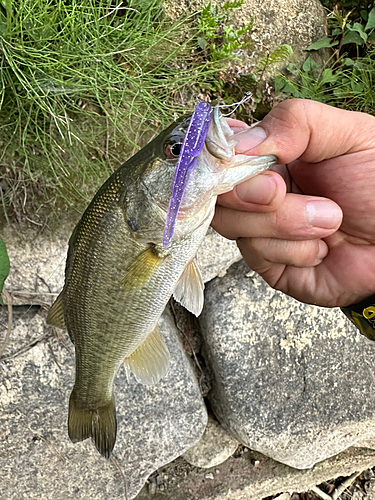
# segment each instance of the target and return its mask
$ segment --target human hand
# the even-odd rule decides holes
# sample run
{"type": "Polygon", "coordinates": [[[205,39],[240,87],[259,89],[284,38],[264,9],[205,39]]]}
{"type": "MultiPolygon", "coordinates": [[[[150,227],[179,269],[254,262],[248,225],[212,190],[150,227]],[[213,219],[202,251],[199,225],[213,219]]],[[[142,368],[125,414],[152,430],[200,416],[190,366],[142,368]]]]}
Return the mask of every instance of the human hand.
{"type": "Polygon", "coordinates": [[[232,191],[219,197],[212,225],[219,233],[230,239],[236,239],[240,250],[250,268],[257,272],[273,287],[303,302],[330,307],[351,305],[375,293],[375,195],[373,185],[375,181],[375,117],[366,114],[341,110],[313,101],[294,99],[279,104],[255,127],[249,128],[240,121],[227,120],[236,133],[235,139],[239,141],[235,151],[249,155],[275,154],[280,164],[273,172],[269,171],[239,185],[232,191]]]}

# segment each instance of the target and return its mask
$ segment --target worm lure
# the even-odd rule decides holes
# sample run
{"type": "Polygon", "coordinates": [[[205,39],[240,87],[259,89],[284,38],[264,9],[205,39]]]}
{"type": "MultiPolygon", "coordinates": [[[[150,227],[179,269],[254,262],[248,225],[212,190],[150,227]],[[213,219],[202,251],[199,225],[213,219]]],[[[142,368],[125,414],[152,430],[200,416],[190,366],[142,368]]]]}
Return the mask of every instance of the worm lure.
{"type": "Polygon", "coordinates": [[[181,149],[177,164],[173,182],[172,193],[169,203],[164,232],[163,239],[163,246],[165,247],[171,242],[178,213],[189,176],[194,169],[198,161],[198,157],[203,147],[212,118],[213,110],[210,104],[206,102],[201,102],[196,107],[192,115],[181,149]]]}

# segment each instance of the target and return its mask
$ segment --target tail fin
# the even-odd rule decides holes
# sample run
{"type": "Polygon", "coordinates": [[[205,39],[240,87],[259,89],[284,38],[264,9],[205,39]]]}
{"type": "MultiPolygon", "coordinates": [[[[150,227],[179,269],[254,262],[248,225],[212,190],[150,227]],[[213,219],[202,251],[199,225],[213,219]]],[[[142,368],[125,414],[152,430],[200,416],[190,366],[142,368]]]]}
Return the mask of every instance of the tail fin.
{"type": "Polygon", "coordinates": [[[109,458],[113,449],[115,444],[117,427],[115,404],[113,395],[109,402],[93,410],[86,408],[82,408],[77,402],[77,400],[74,388],[70,398],[69,408],[68,429],[69,437],[73,443],[81,441],[91,437],[99,453],[106,458],[109,458]]]}

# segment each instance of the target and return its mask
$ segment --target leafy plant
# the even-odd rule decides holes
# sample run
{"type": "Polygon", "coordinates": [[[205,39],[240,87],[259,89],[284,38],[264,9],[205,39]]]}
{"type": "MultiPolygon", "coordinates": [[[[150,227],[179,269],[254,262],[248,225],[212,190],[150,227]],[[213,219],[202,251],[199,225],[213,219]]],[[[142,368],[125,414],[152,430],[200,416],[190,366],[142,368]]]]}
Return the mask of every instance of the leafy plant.
{"type": "Polygon", "coordinates": [[[333,49],[333,55],[322,68],[311,57],[307,57],[301,68],[294,64],[289,65],[286,73],[275,78],[275,92],[280,97],[286,94],[296,97],[312,99],[348,109],[359,110],[375,114],[375,93],[374,88],[375,66],[375,7],[371,7],[367,11],[359,3],[348,12],[335,7],[330,15],[330,36],[321,39],[309,46],[307,50],[314,51],[324,48],[329,48],[333,49]]]}
{"type": "Polygon", "coordinates": [[[289,74],[299,76],[293,79],[285,75],[278,75],[275,80],[275,90],[280,96],[280,93],[289,94],[294,97],[311,99],[347,109],[363,111],[375,114],[375,50],[371,50],[363,58],[352,59],[344,56],[331,67],[320,68],[311,57],[307,58],[301,69],[294,65],[288,66],[289,74]]]}
{"type": "Polygon", "coordinates": [[[203,8],[198,22],[199,32],[197,40],[199,46],[208,53],[208,58],[212,61],[225,60],[234,56],[236,51],[242,49],[247,45],[247,41],[240,38],[250,32],[253,22],[248,23],[237,29],[236,30],[231,22],[235,10],[244,4],[244,0],[234,0],[231,2],[229,0],[219,6],[212,6],[210,2],[203,8]]]}
{"type": "Polygon", "coordinates": [[[278,46],[265,57],[259,60],[257,65],[255,70],[263,72],[267,67],[271,67],[277,64],[286,62],[290,60],[293,55],[293,50],[291,46],[287,44],[283,44],[278,46]]]}
{"type": "Polygon", "coordinates": [[[301,69],[296,64],[291,64],[286,68],[290,75],[297,75],[301,78],[294,80],[288,77],[288,75],[278,75],[275,79],[275,91],[277,92],[290,93],[293,97],[304,98],[308,98],[326,103],[330,98],[327,91],[327,84],[336,83],[338,78],[333,72],[331,68],[326,68],[319,72],[319,65],[310,57],[308,57],[303,64],[301,69]]]}
{"type": "Polygon", "coordinates": [[[338,54],[343,46],[349,44],[364,45],[375,40],[375,6],[368,12],[363,9],[360,12],[360,19],[357,21],[352,21],[350,17],[353,11],[343,12],[339,7],[335,6],[335,7],[329,16],[332,21],[331,32],[331,36],[320,39],[315,42],[305,50],[317,50],[323,48],[327,48],[336,47],[337,53],[338,54]]]}

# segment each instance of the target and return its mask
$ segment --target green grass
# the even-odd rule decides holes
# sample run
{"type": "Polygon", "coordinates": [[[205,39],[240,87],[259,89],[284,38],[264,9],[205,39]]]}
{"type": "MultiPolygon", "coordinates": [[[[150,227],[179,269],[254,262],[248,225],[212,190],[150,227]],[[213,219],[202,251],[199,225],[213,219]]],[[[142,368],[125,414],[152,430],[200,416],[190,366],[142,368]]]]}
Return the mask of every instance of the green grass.
{"type": "Polygon", "coordinates": [[[215,85],[218,70],[225,68],[225,59],[213,61],[203,57],[197,43],[199,32],[195,16],[185,17],[172,24],[164,19],[161,0],[148,1],[136,0],[121,3],[119,8],[108,8],[108,0],[0,0],[0,158],[0,192],[5,218],[29,216],[36,222],[38,215],[71,206],[80,211],[109,173],[155,133],[172,120],[175,113],[182,114],[193,107],[195,97],[200,89],[215,85]]]}

